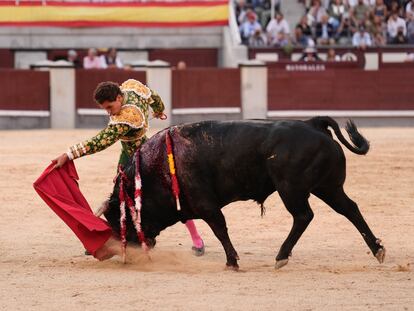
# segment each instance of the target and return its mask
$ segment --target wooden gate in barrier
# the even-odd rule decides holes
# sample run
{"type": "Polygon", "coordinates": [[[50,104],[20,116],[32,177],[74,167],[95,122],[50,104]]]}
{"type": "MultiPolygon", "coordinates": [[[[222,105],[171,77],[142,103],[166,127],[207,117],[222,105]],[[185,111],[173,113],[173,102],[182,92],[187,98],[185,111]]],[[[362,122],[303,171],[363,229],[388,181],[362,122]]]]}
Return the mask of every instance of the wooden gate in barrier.
{"type": "Polygon", "coordinates": [[[232,68],[191,68],[189,69],[172,71],[172,105],[173,109],[182,108],[212,108],[235,107],[241,107],[240,76],[240,70],[232,68]]]}

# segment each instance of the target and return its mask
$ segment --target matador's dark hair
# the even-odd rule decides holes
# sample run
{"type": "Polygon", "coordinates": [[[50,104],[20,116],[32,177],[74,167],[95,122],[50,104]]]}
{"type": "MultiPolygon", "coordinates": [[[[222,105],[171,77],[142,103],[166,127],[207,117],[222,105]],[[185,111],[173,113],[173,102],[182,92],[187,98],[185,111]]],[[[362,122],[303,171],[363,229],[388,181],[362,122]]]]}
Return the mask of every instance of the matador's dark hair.
{"type": "Polygon", "coordinates": [[[119,86],[116,82],[106,81],[108,82],[103,82],[99,83],[94,92],[94,99],[98,104],[102,104],[106,101],[111,101],[109,102],[115,101],[118,95],[122,95],[122,91],[121,91],[119,86]]]}

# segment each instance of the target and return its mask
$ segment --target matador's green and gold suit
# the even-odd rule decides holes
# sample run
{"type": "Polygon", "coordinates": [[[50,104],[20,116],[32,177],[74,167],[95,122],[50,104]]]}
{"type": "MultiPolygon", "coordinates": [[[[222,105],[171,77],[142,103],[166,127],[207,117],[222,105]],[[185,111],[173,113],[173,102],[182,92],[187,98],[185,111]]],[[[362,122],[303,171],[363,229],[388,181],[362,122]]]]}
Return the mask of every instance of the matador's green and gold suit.
{"type": "Polygon", "coordinates": [[[156,113],[162,113],[164,109],[164,105],[159,95],[137,80],[129,79],[123,83],[120,87],[123,94],[123,100],[120,113],[110,116],[110,120],[107,127],[101,131],[95,136],[83,142],[70,147],[67,154],[70,159],[75,159],[83,156],[92,154],[103,150],[120,140],[122,145],[122,152],[119,160],[119,164],[125,164],[127,161],[147,138],[145,134],[148,128],[149,107],[156,113]]]}

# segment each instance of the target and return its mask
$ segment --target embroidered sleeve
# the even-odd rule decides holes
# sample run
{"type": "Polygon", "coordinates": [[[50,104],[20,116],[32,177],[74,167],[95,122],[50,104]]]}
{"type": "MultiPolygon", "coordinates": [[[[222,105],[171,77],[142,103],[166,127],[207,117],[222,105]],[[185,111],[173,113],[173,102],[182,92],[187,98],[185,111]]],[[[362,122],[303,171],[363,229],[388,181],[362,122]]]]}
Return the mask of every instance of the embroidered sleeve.
{"type": "Polygon", "coordinates": [[[85,155],[89,155],[103,150],[114,144],[117,141],[123,136],[130,131],[130,127],[125,124],[118,124],[114,125],[109,125],[95,136],[83,142],[70,147],[67,153],[69,159],[75,159],[81,157],[85,155]]]}
{"type": "Polygon", "coordinates": [[[149,104],[152,109],[155,113],[159,113],[163,112],[165,108],[164,105],[164,104],[160,96],[155,91],[151,90],[152,95],[151,96],[149,100],[149,104]]]}

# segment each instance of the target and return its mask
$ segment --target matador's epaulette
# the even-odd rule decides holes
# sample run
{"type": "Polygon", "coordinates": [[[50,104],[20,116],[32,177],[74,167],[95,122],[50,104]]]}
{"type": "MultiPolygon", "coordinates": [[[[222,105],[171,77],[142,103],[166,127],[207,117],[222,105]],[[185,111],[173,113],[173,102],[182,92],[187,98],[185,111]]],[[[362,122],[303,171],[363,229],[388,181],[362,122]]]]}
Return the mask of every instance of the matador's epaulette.
{"type": "Polygon", "coordinates": [[[132,91],[135,93],[139,96],[145,99],[149,99],[151,96],[151,90],[145,85],[139,81],[138,81],[134,79],[129,79],[122,83],[120,87],[121,91],[132,91]]]}

